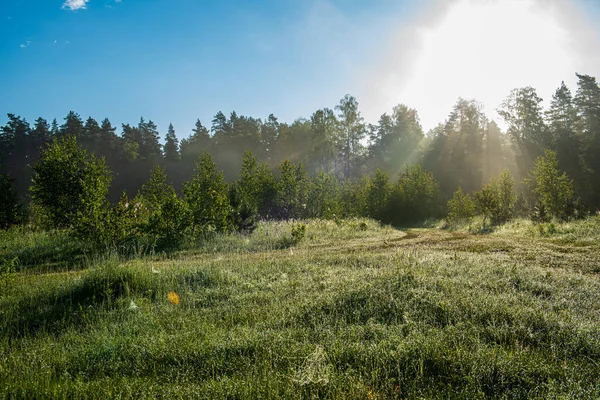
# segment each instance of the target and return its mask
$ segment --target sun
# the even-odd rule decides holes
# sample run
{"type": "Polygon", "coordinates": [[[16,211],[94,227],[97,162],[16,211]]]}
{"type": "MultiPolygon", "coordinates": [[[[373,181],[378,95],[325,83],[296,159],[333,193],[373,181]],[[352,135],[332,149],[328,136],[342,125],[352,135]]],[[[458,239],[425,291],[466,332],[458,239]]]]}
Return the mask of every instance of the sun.
{"type": "Polygon", "coordinates": [[[570,34],[561,22],[558,8],[550,2],[538,0],[460,0],[454,2],[436,17],[433,22],[415,27],[419,43],[412,60],[398,60],[413,63],[409,75],[400,87],[391,86],[387,88],[395,103],[405,103],[417,109],[426,128],[430,128],[445,119],[458,97],[477,100],[484,103],[486,112],[491,118],[496,118],[495,110],[513,88],[527,86],[538,87],[542,96],[549,97],[562,81],[575,76],[575,57],[570,47],[570,34]]]}

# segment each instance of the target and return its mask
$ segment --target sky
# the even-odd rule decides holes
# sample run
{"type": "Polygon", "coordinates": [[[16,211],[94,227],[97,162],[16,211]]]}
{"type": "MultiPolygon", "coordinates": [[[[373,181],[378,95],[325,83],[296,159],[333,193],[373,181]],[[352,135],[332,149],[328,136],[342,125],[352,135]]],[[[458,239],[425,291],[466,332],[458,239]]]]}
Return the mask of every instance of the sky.
{"type": "Polygon", "coordinates": [[[445,120],[459,96],[482,101],[489,116],[496,119],[495,110],[513,88],[531,85],[547,101],[563,79],[575,91],[575,71],[600,77],[600,23],[600,0],[259,0],[253,1],[229,0],[1,0],[0,9],[0,123],[6,122],[6,112],[24,116],[30,123],[39,116],[61,122],[70,110],[99,120],[108,117],[114,125],[137,122],[141,117],[155,121],[163,135],[171,122],[180,138],[188,137],[198,117],[207,127],[218,110],[264,118],[272,113],[285,123],[310,115],[319,108],[334,107],[346,93],[356,96],[366,121],[376,123],[379,116],[400,102],[417,109],[426,130],[445,120]]]}

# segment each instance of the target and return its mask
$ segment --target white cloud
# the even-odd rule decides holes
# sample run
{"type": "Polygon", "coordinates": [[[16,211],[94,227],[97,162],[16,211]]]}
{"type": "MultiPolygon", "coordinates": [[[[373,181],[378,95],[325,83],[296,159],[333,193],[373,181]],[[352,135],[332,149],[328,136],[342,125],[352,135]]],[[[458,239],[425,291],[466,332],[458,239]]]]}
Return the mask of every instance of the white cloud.
{"type": "Polygon", "coordinates": [[[20,48],[25,48],[29,46],[31,42],[30,41],[26,41],[26,43],[20,45],[20,48]]]}
{"type": "Polygon", "coordinates": [[[81,9],[86,9],[86,3],[90,2],[88,0],[66,0],[62,7],[64,9],[76,10],[81,9]]]}

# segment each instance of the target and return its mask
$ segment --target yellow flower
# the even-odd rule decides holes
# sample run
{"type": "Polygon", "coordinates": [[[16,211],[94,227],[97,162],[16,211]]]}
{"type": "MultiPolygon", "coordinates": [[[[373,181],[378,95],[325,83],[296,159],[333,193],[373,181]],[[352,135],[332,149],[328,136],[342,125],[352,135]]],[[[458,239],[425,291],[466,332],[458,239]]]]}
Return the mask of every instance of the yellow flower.
{"type": "Polygon", "coordinates": [[[179,304],[180,300],[180,299],[179,295],[175,292],[172,291],[168,293],[168,298],[171,303],[175,305],[179,304]]]}

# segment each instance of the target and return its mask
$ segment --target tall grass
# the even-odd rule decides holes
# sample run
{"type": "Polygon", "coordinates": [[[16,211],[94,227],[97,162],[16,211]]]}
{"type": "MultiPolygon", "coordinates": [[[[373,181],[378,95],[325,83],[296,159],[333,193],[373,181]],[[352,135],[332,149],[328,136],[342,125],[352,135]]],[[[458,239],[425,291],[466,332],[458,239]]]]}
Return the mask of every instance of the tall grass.
{"type": "MultiPolygon", "coordinates": [[[[11,282],[0,289],[0,397],[27,398],[330,398],[382,399],[390,398],[600,398],[600,282],[596,273],[544,261],[563,249],[573,263],[592,263],[595,256],[567,242],[544,244],[548,237],[532,236],[516,222],[490,235],[459,234],[431,229],[397,230],[366,220],[306,221],[306,238],[289,248],[280,245],[291,233],[292,223],[262,223],[252,235],[216,236],[174,254],[128,259],[109,255],[87,267],[48,273],[11,272],[11,282]],[[170,291],[179,294],[179,304],[168,301],[170,291]]],[[[561,226],[556,231],[584,237],[592,228],[561,226]]]]}

